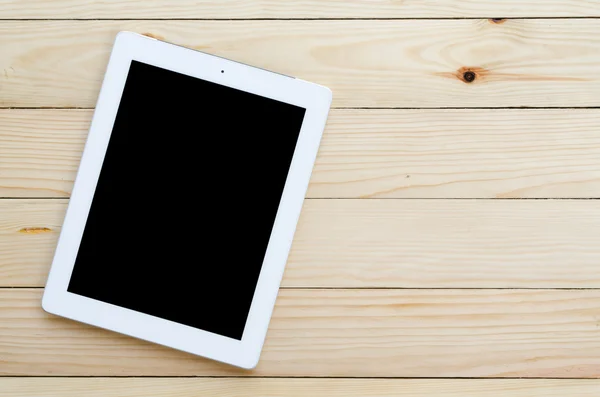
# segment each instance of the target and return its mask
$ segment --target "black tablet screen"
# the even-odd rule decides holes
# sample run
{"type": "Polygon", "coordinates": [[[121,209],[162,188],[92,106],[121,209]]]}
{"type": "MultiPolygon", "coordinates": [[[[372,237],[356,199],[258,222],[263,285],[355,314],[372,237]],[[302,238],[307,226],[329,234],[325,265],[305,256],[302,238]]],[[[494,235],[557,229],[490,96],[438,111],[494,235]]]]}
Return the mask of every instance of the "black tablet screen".
{"type": "Polygon", "coordinates": [[[138,62],[134,60],[131,65],[68,288],[69,292],[232,338],[241,340],[260,271],[305,113],[306,109],[138,62]]]}

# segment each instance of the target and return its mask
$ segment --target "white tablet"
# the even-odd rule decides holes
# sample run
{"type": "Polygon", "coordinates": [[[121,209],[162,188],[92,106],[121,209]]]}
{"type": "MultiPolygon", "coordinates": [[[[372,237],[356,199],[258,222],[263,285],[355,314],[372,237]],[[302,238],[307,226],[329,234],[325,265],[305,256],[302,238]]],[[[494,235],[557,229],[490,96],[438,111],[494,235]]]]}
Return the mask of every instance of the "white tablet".
{"type": "Polygon", "coordinates": [[[325,87],[128,32],[118,34],[109,62],[43,298],[43,309],[58,315],[245,368],[252,368],[258,362],[331,102],[331,91],[325,87]]]}

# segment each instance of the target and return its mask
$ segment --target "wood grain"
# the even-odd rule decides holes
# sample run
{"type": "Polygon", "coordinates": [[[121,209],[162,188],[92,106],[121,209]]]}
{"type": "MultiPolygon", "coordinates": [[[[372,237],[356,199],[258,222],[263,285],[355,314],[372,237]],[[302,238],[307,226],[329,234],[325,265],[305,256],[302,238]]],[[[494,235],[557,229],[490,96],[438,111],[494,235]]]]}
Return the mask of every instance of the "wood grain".
{"type": "MultiPolygon", "coordinates": [[[[600,200],[448,200],[486,198],[600,198],[600,3],[596,0],[443,0],[313,0],[291,1],[259,0],[145,0],[86,0],[0,0],[0,109],[0,128],[0,396],[91,396],[264,396],[362,397],[421,396],[459,397],[542,396],[600,396],[599,379],[385,379],[389,378],[508,377],[600,378],[600,200]],[[330,86],[334,92],[334,105],[315,168],[278,301],[259,368],[246,372],[145,342],[49,315],[40,310],[41,289],[46,279],[93,110],[16,108],[93,108],[116,32],[130,30],[330,86]],[[572,109],[471,109],[505,107],[560,107],[572,109]],[[550,290],[541,288],[584,288],[569,290],[550,290]]],[[[134,225],[123,225],[138,234],[134,225]]]]}
{"type": "MultiPolygon", "coordinates": [[[[312,177],[307,197],[312,198],[600,198],[600,109],[506,110],[378,110],[334,109],[331,113],[312,177]]],[[[92,110],[50,110],[0,109],[0,197],[66,197],[70,195],[92,114],[92,110]]]]}
{"type": "Polygon", "coordinates": [[[196,0],[179,0],[174,2],[165,0],[145,0],[142,7],[136,0],[108,0],[98,1],[56,0],[50,3],[44,0],[3,0],[0,4],[0,15],[4,18],[46,19],[61,18],[117,18],[156,18],[160,19],[173,18],[198,18],[202,19],[221,18],[225,19],[248,18],[369,18],[486,17],[492,18],[505,17],[545,17],[600,16],[600,7],[595,0],[549,0],[542,3],[535,0],[524,1],[510,0],[497,1],[489,0],[446,0],[439,2],[416,0],[391,1],[387,0],[335,0],[321,1],[317,0],[295,1],[257,0],[205,0],[200,2],[196,0]]]}
{"type": "MultiPolygon", "coordinates": [[[[417,200],[307,200],[304,206],[283,281],[285,287],[343,287],[476,288],[600,288],[600,268],[597,263],[600,252],[600,201],[590,200],[579,201],[417,200]]],[[[60,200],[0,200],[0,286],[44,286],[67,202],[60,200]]],[[[123,225],[136,233],[135,226],[123,225]]]]}
{"type": "Polygon", "coordinates": [[[72,111],[0,109],[0,171],[0,197],[69,197],[76,175],[93,111],[72,111]]]}
{"type": "Polygon", "coordinates": [[[600,380],[544,379],[533,380],[491,379],[472,380],[468,379],[429,379],[425,380],[405,379],[302,379],[228,378],[213,379],[207,378],[173,378],[167,379],[145,378],[102,378],[98,379],[64,378],[0,378],[0,387],[4,397],[80,397],[84,392],[86,397],[161,397],[171,395],[182,397],[208,396],[213,397],[246,397],[250,396],[271,397],[400,397],[404,396],[417,397],[505,397],[509,392],[512,397],[562,397],[566,396],[589,397],[597,397],[600,386],[600,380]]]}
{"type": "Polygon", "coordinates": [[[260,362],[255,371],[243,371],[159,346],[46,314],[40,307],[41,291],[22,289],[0,290],[0,347],[3,357],[0,375],[10,375],[182,376],[229,375],[243,376],[388,377],[600,377],[600,322],[600,290],[545,291],[449,290],[281,290],[260,362]]]}
{"type": "Polygon", "coordinates": [[[66,202],[24,200],[0,200],[0,281],[0,286],[11,286],[32,285],[41,286],[45,284],[65,212],[66,208],[66,202]]]}
{"type": "Polygon", "coordinates": [[[499,110],[337,110],[331,114],[307,197],[315,198],[533,198],[600,197],[600,110],[499,110]]]}
{"type": "Polygon", "coordinates": [[[115,34],[121,30],[130,30],[153,35],[175,43],[312,81],[328,86],[334,91],[334,107],[480,107],[533,106],[587,107],[600,105],[600,19],[562,20],[512,20],[499,24],[484,20],[425,20],[219,21],[0,21],[0,87],[0,107],[94,107],[115,34]],[[464,82],[464,72],[475,73],[475,82],[464,82]]]}

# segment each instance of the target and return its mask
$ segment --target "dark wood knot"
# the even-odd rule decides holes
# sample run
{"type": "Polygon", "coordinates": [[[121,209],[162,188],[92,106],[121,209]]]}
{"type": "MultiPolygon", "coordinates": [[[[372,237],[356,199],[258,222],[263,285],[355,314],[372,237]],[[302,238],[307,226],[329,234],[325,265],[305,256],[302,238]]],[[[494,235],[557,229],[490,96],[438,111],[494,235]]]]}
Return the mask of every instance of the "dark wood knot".
{"type": "Polygon", "coordinates": [[[476,74],[472,71],[465,71],[463,75],[463,78],[465,82],[469,83],[473,82],[476,78],[476,74]]]}

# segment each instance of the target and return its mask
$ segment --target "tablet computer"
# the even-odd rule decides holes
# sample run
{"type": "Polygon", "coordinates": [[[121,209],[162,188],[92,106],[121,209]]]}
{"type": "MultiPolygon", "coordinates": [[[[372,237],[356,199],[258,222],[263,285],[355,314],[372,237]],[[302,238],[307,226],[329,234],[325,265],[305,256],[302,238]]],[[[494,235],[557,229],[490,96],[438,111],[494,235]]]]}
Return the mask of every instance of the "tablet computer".
{"type": "Polygon", "coordinates": [[[51,313],[244,368],[257,365],[330,106],[332,91],[319,85],[128,32],[121,32],[117,36],[102,86],[43,297],[42,308],[51,313]]]}

